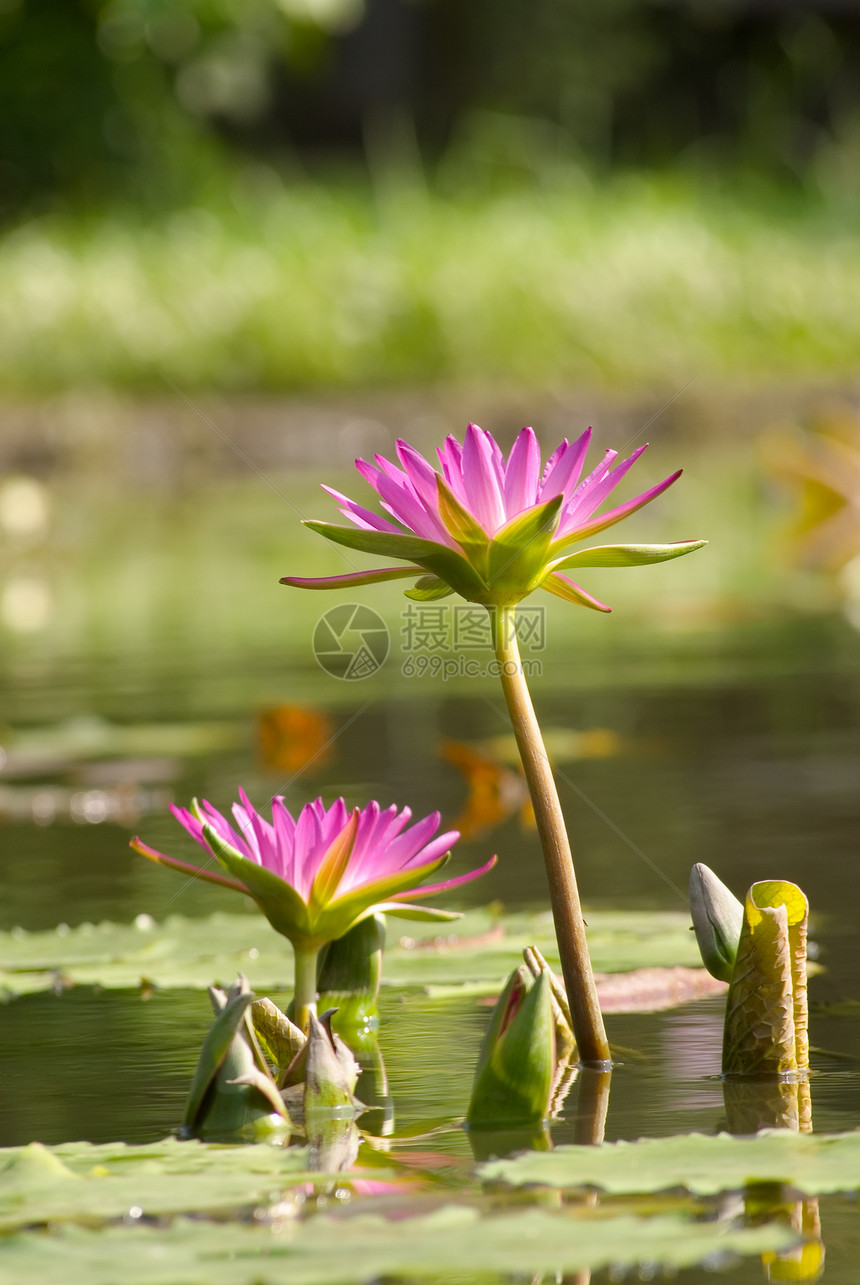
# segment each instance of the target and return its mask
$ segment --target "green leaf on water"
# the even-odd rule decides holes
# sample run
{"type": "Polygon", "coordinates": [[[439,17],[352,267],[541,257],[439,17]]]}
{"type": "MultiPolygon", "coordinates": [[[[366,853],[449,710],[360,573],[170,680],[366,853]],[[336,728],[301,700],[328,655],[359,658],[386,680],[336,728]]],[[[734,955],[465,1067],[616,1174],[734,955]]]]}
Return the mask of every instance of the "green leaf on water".
{"type": "Polygon", "coordinates": [[[218,1214],[276,1202],[312,1182],[324,1186],[361,1177],[397,1183],[398,1167],[383,1160],[381,1166],[369,1152],[370,1168],[358,1168],[350,1176],[310,1173],[308,1148],[255,1145],[227,1146],[171,1139],[144,1145],[75,1143],[49,1148],[35,1142],[26,1147],[0,1150],[0,1233],[5,1234],[28,1225],[84,1222],[90,1225],[122,1218],[133,1208],[148,1217],[218,1214]]]}
{"type": "MultiPolygon", "coordinates": [[[[241,970],[257,993],[290,990],[293,966],[289,944],[272,929],[262,914],[215,914],[202,919],[169,916],[161,926],[143,915],[132,925],[106,923],[33,933],[16,930],[0,934],[0,995],[8,997],[71,985],[97,985],[112,989],[135,988],[144,983],[164,987],[204,989],[214,982],[228,986],[241,970]]],[[[469,911],[447,931],[438,924],[411,922],[398,938],[391,929],[383,961],[383,984],[404,987],[466,986],[473,992],[490,994],[498,990],[521,960],[524,944],[536,944],[552,966],[558,968],[558,955],[550,912],[493,915],[484,909],[469,911]]],[[[698,950],[685,913],[596,911],[589,913],[589,941],[595,969],[614,973],[647,966],[698,965],[698,950]]]]}
{"type": "Polygon", "coordinates": [[[755,1254],[792,1247],[800,1239],[787,1227],[774,1223],[754,1228],[736,1228],[713,1222],[695,1222],[676,1216],[609,1218],[587,1209],[553,1213],[537,1209],[484,1216],[470,1206],[449,1204],[421,1217],[392,1219],[364,1213],[345,1218],[320,1214],[306,1221],[283,1220],[272,1225],[210,1224],[182,1219],[166,1227],[109,1227],[97,1232],[70,1225],[47,1235],[27,1231],[5,1237],[3,1260],[10,1281],[32,1280],[47,1285],[116,1285],[119,1264],[123,1285],[262,1285],[332,1285],[384,1279],[506,1281],[513,1275],[527,1279],[612,1265],[661,1264],[681,1267],[732,1254],[755,1254]]]}
{"type": "Polygon", "coordinates": [[[833,1135],[800,1134],[786,1130],[766,1130],[754,1137],[740,1138],[723,1133],[713,1137],[696,1134],[607,1144],[599,1147],[562,1146],[549,1153],[526,1153],[510,1160],[495,1161],[481,1166],[482,1178],[518,1186],[537,1185],[558,1188],[596,1187],[610,1193],[650,1193],[683,1186],[696,1195],[709,1195],[762,1182],[786,1183],[807,1195],[860,1189],[860,1131],[833,1135]]]}

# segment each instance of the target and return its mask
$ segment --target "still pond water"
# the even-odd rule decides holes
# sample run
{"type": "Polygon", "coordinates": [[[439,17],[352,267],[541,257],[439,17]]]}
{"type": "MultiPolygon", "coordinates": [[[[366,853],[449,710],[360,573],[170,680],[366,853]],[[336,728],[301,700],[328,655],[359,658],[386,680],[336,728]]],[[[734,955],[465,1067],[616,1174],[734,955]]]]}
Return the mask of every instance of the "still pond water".
{"type": "MultiPolygon", "coordinates": [[[[0,929],[28,928],[236,909],[230,896],[210,887],[193,887],[135,857],[126,844],[135,831],[165,851],[178,849],[165,801],[202,795],[225,808],[241,782],[256,802],[282,792],[293,807],[318,794],[409,803],[417,816],[439,808],[447,825],[467,817],[451,872],[466,870],[497,851],[500,863],[486,879],[463,890],[463,906],[494,900],[509,908],[546,906],[541,858],[508,758],[509,729],[492,679],[404,674],[404,627],[399,599],[362,597],[382,612],[394,642],[386,666],[363,681],[341,682],[322,672],[310,655],[314,621],[330,603],[292,608],[286,649],[270,616],[254,639],[227,645],[213,624],[214,643],[191,650],[171,619],[157,647],[93,638],[90,654],[55,653],[15,641],[0,672],[3,760],[0,793],[3,882],[0,929]],[[471,753],[495,774],[492,808],[470,793],[479,780],[461,767],[471,753]]],[[[813,1115],[816,1132],[854,1129],[860,1121],[860,964],[855,923],[860,899],[860,651],[855,630],[839,615],[773,611],[653,634],[638,625],[608,650],[553,604],[533,691],[557,764],[586,906],[682,910],[690,865],[704,860],[740,895],[755,878],[780,877],[800,883],[811,901],[813,939],[824,970],[812,981],[813,1115]]],[[[176,1126],[209,1013],[205,995],[189,992],[96,992],[83,988],[11,1000],[2,1009],[0,1146],[73,1139],[155,1141],[176,1126]]],[[[660,1014],[614,1015],[606,1023],[621,1064],[613,1075],[606,1139],[717,1131],[726,1125],[719,1069],[723,1001],[710,999],[660,1014]]],[[[468,1159],[470,1140],[455,1124],[464,1112],[487,1009],[470,1000],[440,1002],[382,992],[380,1037],[398,1131],[442,1125],[432,1149],[468,1159]]],[[[860,1218],[854,1201],[831,1198],[820,1201],[828,1280],[853,1281],[860,1258],[860,1218]]],[[[564,1143],[575,1136],[576,1089],[552,1135],[564,1143]]],[[[757,1260],[725,1268],[732,1281],[761,1280],[757,1260]]],[[[215,615],[234,610],[227,593],[199,604],[215,615]]],[[[690,1283],[715,1277],[698,1268],[678,1275],[690,1283]]]]}

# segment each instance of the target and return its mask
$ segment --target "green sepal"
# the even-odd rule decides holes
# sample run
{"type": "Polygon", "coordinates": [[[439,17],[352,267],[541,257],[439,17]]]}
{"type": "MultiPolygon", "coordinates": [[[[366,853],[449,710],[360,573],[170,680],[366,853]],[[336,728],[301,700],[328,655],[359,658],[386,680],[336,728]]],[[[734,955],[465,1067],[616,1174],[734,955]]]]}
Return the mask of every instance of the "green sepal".
{"type": "Polygon", "coordinates": [[[338,544],[364,552],[385,556],[403,558],[423,564],[424,558],[440,547],[437,543],[406,533],[379,531],[353,527],[344,527],[337,524],[314,520],[304,520],[304,525],[338,544]]]}
{"type": "Polygon", "coordinates": [[[416,566],[392,567],[325,577],[295,577],[287,576],[281,577],[279,583],[294,587],[321,590],[352,588],[406,578],[420,573],[423,568],[416,566]]]}
{"type": "Polygon", "coordinates": [[[567,602],[586,607],[590,609],[608,613],[611,608],[579,590],[572,584],[551,573],[542,580],[539,587],[567,602]]]}
{"type": "MultiPolygon", "coordinates": [[[[416,886],[416,869],[393,874],[364,885],[330,902],[313,922],[312,927],[315,940],[330,941],[343,936],[349,929],[375,911],[379,903],[387,901],[393,894],[416,886]]],[[[451,853],[447,853],[420,868],[422,878],[434,873],[448,861],[451,853]]]]}
{"type": "Polygon", "coordinates": [[[690,910],[697,941],[705,968],[716,978],[730,982],[733,975],[744,918],[744,906],[704,863],[696,863],[691,870],[689,885],[690,910]]]}
{"type": "Polygon", "coordinates": [[[548,569],[553,572],[578,567],[598,567],[613,568],[650,565],[673,559],[694,551],[708,544],[704,539],[666,544],[646,545],[613,545],[592,547],[561,558],[551,563],[548,569]]]}
{"type": "Polygon", "coordinates": [[[543,970],[536,980],[522,964],[511,976],[498,1001],[480,1052],[467,1118],[468,1125],[473,1128],[494,1128],[537,1123],[546,1117],[550,1109],[556,1064],[555,1033],[549,973],[543,970]]]}
{"type": "Polygon", "coordinates": [[[334,542],[348,547],[375,554],[404,558],[419,564],[429,572],[450,585],[453,590],[468,600],[481,601],[486,593],[486,583],[463,555],[441,543],[426,540],[416,536],[394,532],[371,531],[306,519],[305,525],[334,542]]]}
{"type": "Polygon", "coordinates": [[[462,913],[395,900],[375,904],[374,908],[375,912],[409,920],[431,922],[451,922],[462,918],[462,913]]]}
{"type": "Polygon", "coordinates": [[[488,582],[496,599],[511,603],[529,593],[546,569],[546,562],[553,535],[558,525],[563,496],[556,497],[515,517],[496,533],[490,545],[488,560],[488,582]]]}
{"type": "Polygon", "coordinates": [[[452,587],[439,577],[434,575],[428,575],[420,578],[412,588],[404,591],[405,596],[418,602],[433,601],[450,596],[454,591],[452,587]]]}
{"type": "Polygon", "coordinates": [[[232,875],[243,883],[275,930],[292,941],[296,938],[307,940],[314,939],[307,906],[293,887],[265,868],[245,857],[222,839],[210,825],[203,822],[203,836],[219,863],[232,875]]]}
{"type": "Polygon", "coordinates": [[[436,480],[439,515],[445,527],[453,538],[463,549],[469,562],[484,580],[487,576],[487,556],[490,538],[473,516],[459,501],[445,482],[441,475],[437,474],[436,480]]]}

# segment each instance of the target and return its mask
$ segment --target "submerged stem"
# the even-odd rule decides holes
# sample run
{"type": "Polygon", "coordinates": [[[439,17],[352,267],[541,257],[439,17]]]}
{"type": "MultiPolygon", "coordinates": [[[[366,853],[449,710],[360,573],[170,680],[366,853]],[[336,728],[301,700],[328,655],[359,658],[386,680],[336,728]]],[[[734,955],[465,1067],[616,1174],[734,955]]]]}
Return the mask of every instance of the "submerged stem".
{"type": "Polygon", "coordinates": [[[295,982],[293,1002],[293,1021],[303,1032],[308,1033],[310,1026],[310,1016],[316,1013],[317,987],[317,968],[318,950],[313,947],[300,947],[294,944],[295,966],[295,982]]]}
{"type": "Polygon", "coordinates": [[[502,686],[535,813],[548,879],[551,904],[562,967],[580,1059],[584,1064],[605,1067],[610,1064],[610,1054],[589,957],[584,923],[569,843],[557,790],[540,729],[525,679],[516,636],[516,607],[498,606],[490,609],[496,654],[502,686]]]}

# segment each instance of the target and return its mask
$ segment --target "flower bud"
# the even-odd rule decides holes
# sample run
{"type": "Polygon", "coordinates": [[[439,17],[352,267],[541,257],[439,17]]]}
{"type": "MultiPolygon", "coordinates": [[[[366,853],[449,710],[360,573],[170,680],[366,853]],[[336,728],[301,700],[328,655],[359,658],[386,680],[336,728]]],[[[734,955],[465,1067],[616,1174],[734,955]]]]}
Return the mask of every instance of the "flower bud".
{"type": "Polygon", "coordinates": [[[472,1128],[490,1128],[539,1122],[546,1117],[550,1109],[556,1065],[556,1040],[549,971],[543,969],[535,979],[525,965],[521,965],[510,977],[496,1005],[480,1051],[467,1119],[472,1128]]]}
{"type": "Polygon", "coordinates": [[[715,977],[724,981],[731,981],[737,955],[744,915],[744,906],[704,863],[697,863],[692,868],[689,885],[690,907],[694,930],[705,967],[715,977]]]}

